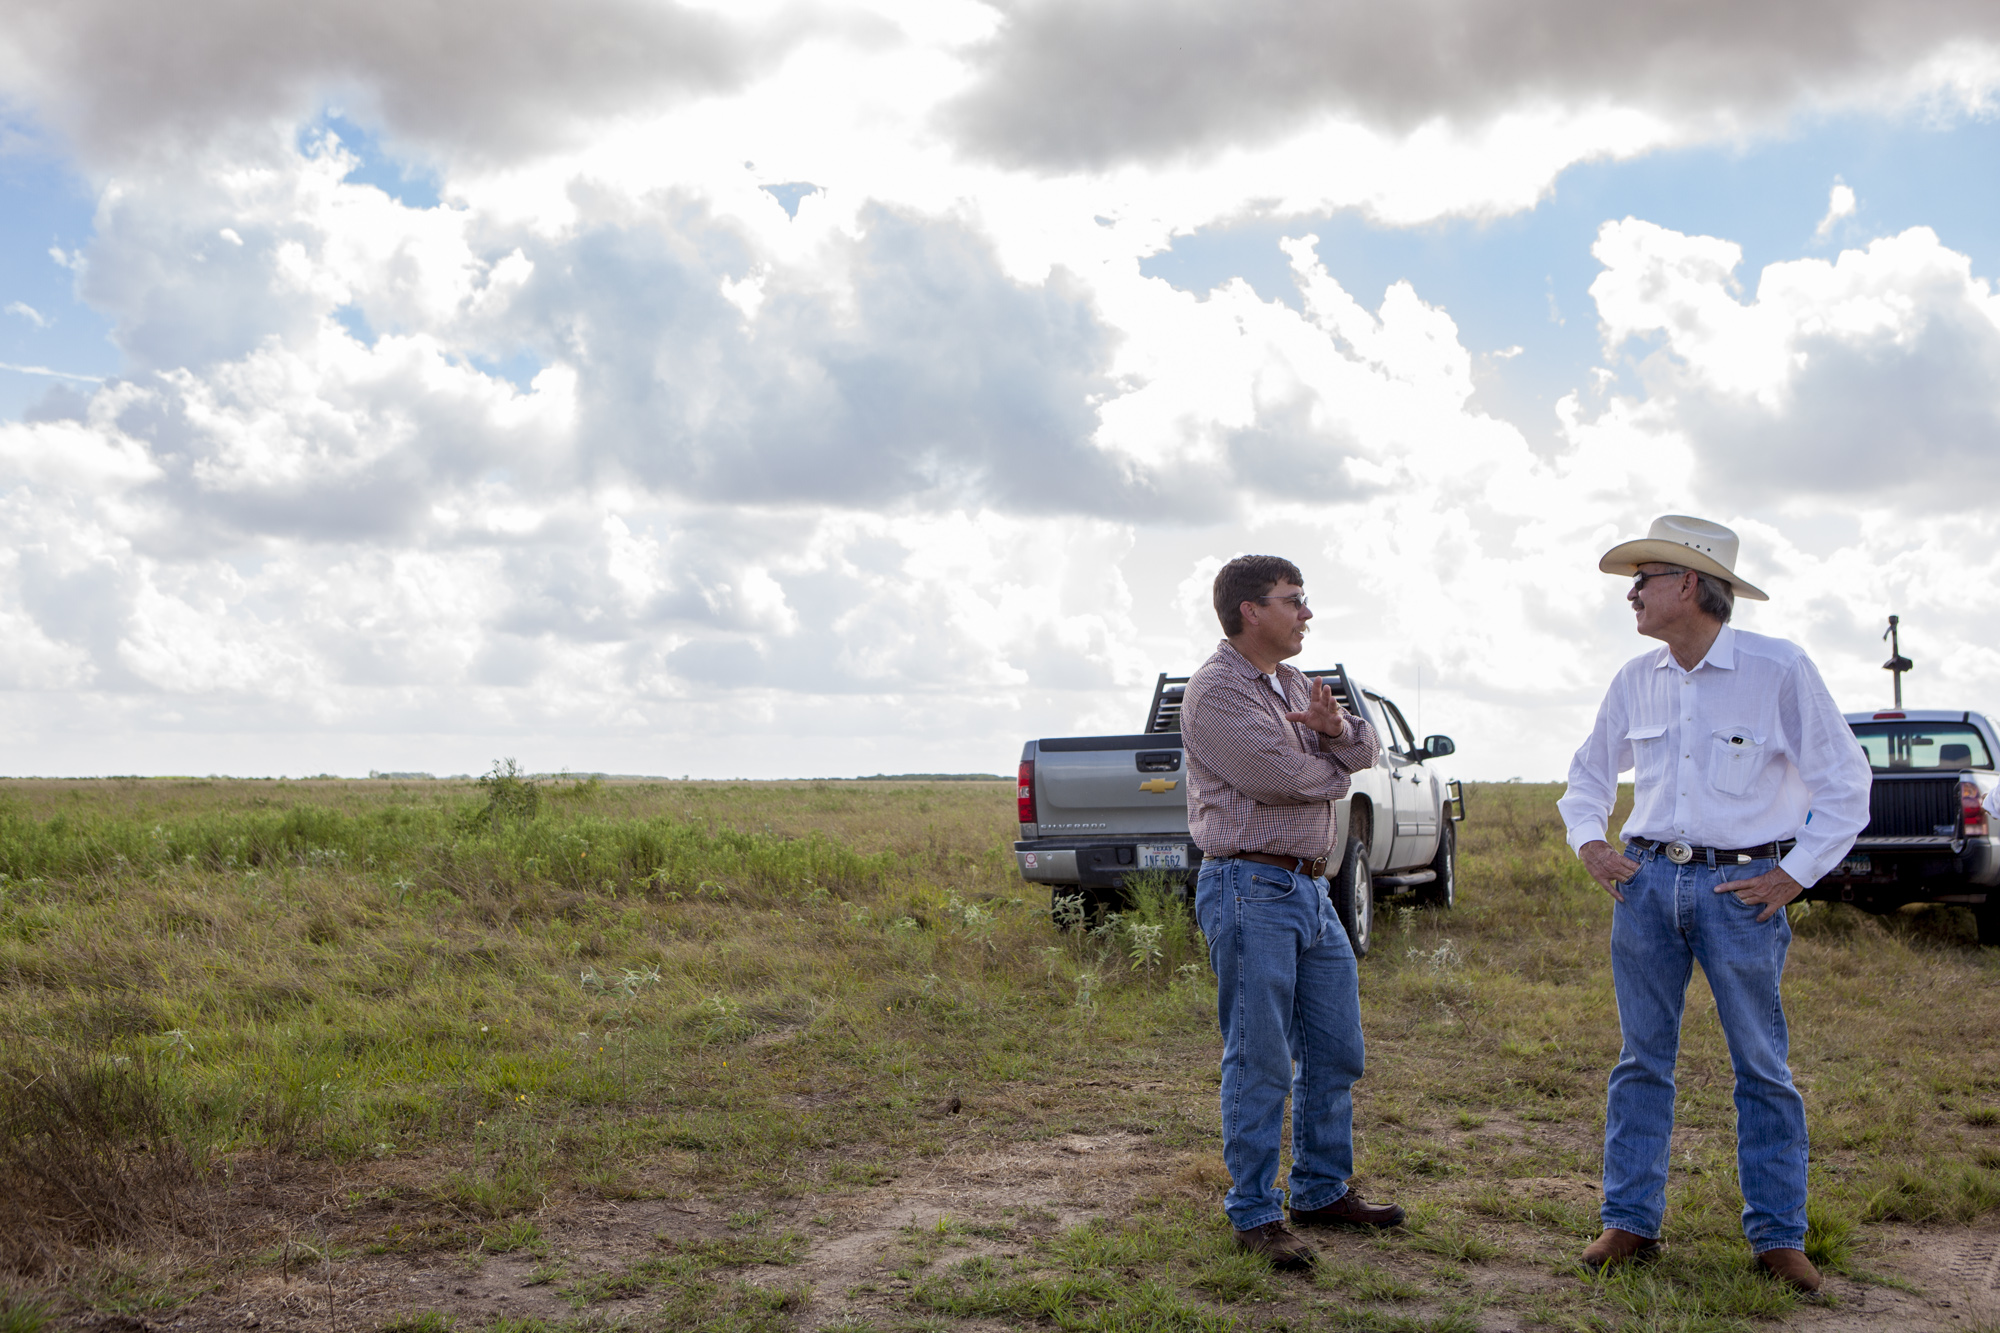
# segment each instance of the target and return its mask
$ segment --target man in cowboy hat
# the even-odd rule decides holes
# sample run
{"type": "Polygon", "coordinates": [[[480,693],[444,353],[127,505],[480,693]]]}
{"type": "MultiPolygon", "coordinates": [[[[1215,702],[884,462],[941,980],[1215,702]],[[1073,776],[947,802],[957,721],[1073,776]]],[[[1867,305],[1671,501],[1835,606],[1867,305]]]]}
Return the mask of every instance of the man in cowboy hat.
{"type": "Polygon", "coordinates": [[[1775,1277],[1804,1292],[1818,1289],[1821,1277],[1806,1257],[1807,1133],[1803,1103],[1791,1080],[1780,981],[1791,933],[1784,906],[1840,862],[1869,816],[1870,768],[1811,661],[1796,644],[1730,627],[1734,598],[1769,599],[1734,571],[1739,541],[1731,529],[1687,516],[1664,516],[1643,539],[1617,545],[1599,560],[1603,572],[1634,576],[1627,594],[1640,634],[1665,642],[1620,669],[1572,766],[1560,809],[1572,845],[1594,880],[1614,898],[1611,953],[1623,1048],[1608,1084],[1601,1235],[1581,1255],[1590,1269],[1657,1253],[1663,1220],[1681,1019],[1693,963],[1699,962],[1714,997],[1734,1068],[1744,1229],[1760,1264],[1775,1277]],[[1623,855],[1606,842],[1618,773],[1635,769],[1634,806],[1622,829],[1623,855]]]}

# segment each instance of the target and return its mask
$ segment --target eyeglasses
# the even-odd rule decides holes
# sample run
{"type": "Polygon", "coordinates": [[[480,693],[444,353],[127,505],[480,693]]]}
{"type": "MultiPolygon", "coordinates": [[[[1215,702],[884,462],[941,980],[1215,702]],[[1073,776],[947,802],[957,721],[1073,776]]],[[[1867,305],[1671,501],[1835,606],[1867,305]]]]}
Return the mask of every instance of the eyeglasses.
{"type": "Polygon", "coordinates": [[[1674,569],[1666,571],[1642,572],[1637,573],[1631,586],[1631,591],[1641,591],[1649,580],[1661,577],[1677,577],[1690,571],[1684,569],[1674,569]]]}
{"type": "Polygon", "coordinates": [[[1308,609],[1308,597],[1302,593],[1279,597],[1273,596],[1266,596],[1253,599],[1249,599],[1261,603],[1275,601],[1283,603],[1291,607],[1294,612],[1308,609]]]}

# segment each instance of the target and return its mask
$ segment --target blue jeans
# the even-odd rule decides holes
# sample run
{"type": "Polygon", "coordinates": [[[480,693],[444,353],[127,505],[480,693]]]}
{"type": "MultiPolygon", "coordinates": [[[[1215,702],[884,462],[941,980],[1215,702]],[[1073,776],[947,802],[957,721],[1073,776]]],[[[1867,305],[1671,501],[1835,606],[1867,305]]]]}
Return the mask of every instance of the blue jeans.
{"type": "Polygon", "coordinates": [[[1739,1181],[1744,1198],[1743,1227],[1754,1251],[1804,1247],[1808,1140],[1804,1106],[1788,1068],[1788,1035],[1779,986],[1792,932],[1783,910],[1761,925],[1755,920],[1762,908],[1713,891],[1718,883],[1753,878],[1775,867],[1772,859],[1711,868],[1703,859],[1679,867],[1658,853],[1632,850],[1641,867],[1614,908],[1610,949],[1624,1049],[1608,1081],[1603,1224],[1654,1239],[1662,1230],[1675,1097],[1675,1072],[1686,990],[1697,961],[1715,999],[1735,1075],[1739,1181]]]}
{"type": "Polygon", "coordinates": [[[1218,981],[1218,1018],[1223,1040],[1221,1111],[1225,1161],[1232,1184],[1223,1204],[1234,1228],[1245,1231],[1283,1217],[1283,1198],[1276,1185],[1286,1095],[1292,1097],[1291,1207],[1304,1210],[1327,1207],[1346,1194],[1352,1170],[1352,1085],[1364,1071],[1356,960],[1322,881],[1255,862],[1231,858],[1203,861],[1194,904],[1218,981]]]}

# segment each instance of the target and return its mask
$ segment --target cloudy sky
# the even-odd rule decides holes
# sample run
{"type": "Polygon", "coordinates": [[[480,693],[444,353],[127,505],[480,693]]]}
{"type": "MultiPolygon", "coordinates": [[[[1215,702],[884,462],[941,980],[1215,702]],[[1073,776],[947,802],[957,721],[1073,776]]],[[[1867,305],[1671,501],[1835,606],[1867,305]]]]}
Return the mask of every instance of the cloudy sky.
{"type": "Polygon", "coordinates": [[[533,768],[756,777],[1011,770],[1024,737],[1132,730],[1161,670],[1186,673],[1214,644],[1208,578],[1233,553],[1271,550],[1300,563],[1320,614],[1302,666],[1343,663],[1459,742],[1463,777],[1559,777],[1614,667],[1642,646],[1598,553],[1665,512],[1695,512],[1743,533],[1742,571],[1773,594],[1738,623],[1806,643],[1845,707],[1886,699],[1884,616],[1904,617],[1912,704],[2000,709],[2000,295],[2000,9],[1952,0],[1603,4],[1596,0],[1095,0],[631,0],[276,6],[244,0],[12,0],[0,64],[0,773],[476,772],[506,754],[533,768]]]}

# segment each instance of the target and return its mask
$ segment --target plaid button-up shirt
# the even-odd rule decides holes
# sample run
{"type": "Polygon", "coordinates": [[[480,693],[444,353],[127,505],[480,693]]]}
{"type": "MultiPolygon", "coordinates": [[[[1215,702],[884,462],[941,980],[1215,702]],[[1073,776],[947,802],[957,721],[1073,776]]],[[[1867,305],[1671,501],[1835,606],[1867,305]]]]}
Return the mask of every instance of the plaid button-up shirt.
{"type": "Polygon", "coordinates": [[[1335,830],[1332,803],[1348,794],[1352,773],[1372,766],[1380,755],[1380,742],[1370,723],[1346,711],[1347,737],[1337,742],[1283,716],[1307,709],[1311,683],[1298,669],[1280,663],[1276,675],[1287,696],[1283,703],[1254,665],[1225,640],[1187,682],[1180,717],[1187,768],[1188,821],[1194,840],[1206,856],[1226,856],[1239,851],[1258,851],[1310,860],[1329,855],[1335,830]]]}

